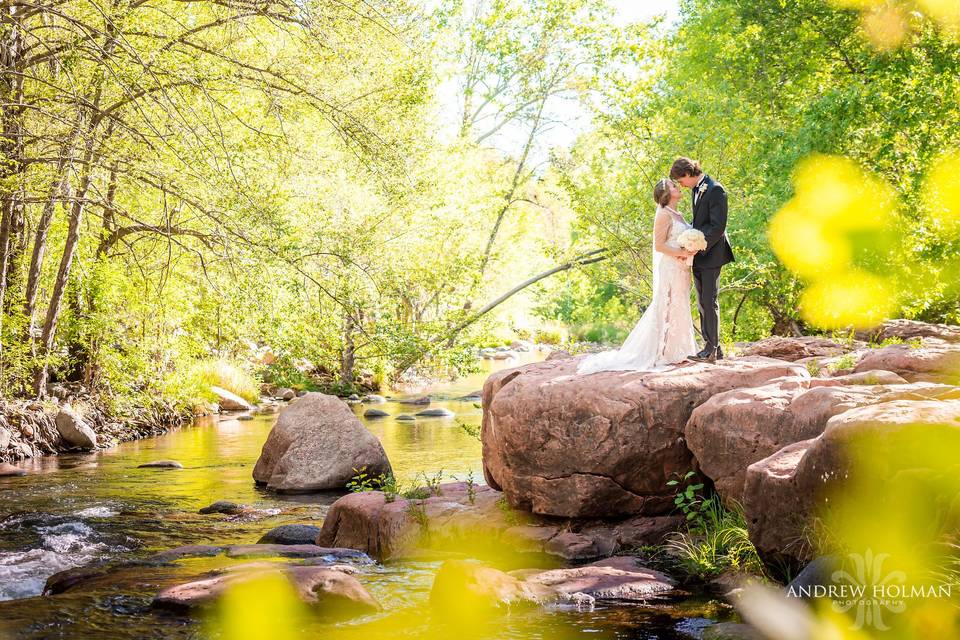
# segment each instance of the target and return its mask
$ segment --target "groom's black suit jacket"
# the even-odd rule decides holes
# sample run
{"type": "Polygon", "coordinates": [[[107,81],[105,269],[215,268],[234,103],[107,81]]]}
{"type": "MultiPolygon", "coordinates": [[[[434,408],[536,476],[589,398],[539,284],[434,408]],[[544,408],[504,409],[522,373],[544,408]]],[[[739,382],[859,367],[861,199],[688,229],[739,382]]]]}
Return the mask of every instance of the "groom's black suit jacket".
{"type": "MultiPolygon", "coordinates": [[[[707,248],[694,256],[694,269],[716,269],[735,260],[732,248],[726,236],[727,212],[728,212],[727,195],[723,186],[706,175],[702,184],[706,186],[706,190],[696,199],[696,203],[693,208],[693,221],[692,226],[703,233],[707,242],[707,248]]],[[[697,188],[692,191],[696,194],[697,188]]]]}

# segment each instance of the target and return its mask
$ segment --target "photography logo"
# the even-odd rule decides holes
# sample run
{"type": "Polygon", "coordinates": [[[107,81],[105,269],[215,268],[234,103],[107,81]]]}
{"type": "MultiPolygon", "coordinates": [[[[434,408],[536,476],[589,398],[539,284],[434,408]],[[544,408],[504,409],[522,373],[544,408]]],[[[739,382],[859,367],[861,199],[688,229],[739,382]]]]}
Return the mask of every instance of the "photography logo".
{"type": "Polygon", "coordinates": [[[910,600],[922,598],[951,598],[951,584],[918,584],[910,583],[906,574],[901,570],[884,571],[884,563],[890,554],[875,554],[869,549],[863,554],[852,553],[848,555],[851,562],[851,567],[833,571],[831,584],[791,586],[788,591],[789,596],[807,599],[816,598],[829,598],[835,611],[845,613],[853,611],[854,615],[853,629],[868,627],[882,631],[891,628],[884,622],[884,615],[902,613],[910,600]]]}

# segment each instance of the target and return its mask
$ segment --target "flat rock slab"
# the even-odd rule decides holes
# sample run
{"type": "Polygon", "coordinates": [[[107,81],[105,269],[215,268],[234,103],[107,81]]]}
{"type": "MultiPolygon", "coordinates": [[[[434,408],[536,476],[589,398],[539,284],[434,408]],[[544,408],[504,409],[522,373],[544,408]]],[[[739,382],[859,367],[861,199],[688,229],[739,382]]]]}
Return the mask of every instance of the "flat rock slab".
{"type": "Polygon", "coordinates": [[[371,408],[372,409],[366,409],[363,414],[363,417],[368,418],[374,418],[387,417],[391,414],[385,411],[371,408]]]}
{"type": "Polygon", "coordinates": [[[210,557],[220,555],[226,550],[227,546],[205,545],[187,545],[159,552],[147,558],[147,562],[158,562],[160,563],[173,562],[182,558],[193,557],[210,557]]]}
{"type": "Polygon", "coordinates": [[[14,477],[27,475],[26,470],[8,463],[0,463],[0,477],[14,477]]]}
{"type": "Polygon", "coordinates": [[[646,602],[668,596],[676,587],[676,582],[666,574],[640,565],[633,556],[618,556],[577,567],[550,570],[525,576],[525,582],[550,588],[560,594],[567,596],[582,594],[598,600],[640,602],[646,602]]]}
{"type": "Polygon", "coordinates": [[[454,417],[455,413],[449,409],[441,408],[434,408],[421,411],[416,414],[417,417],[454,417]]]}
{"type": "Polygon", "coordinates": [[[258,542],[260,544],[301,545],[313,545],[321,530],[319,526],[300,524],[287,524],[275,527],[262,536],[258,542]]]}
{"type": "Polygon", "coordinates": [[[855,346],[841,343],[825,338],[813,336],[793,337],[773,336],[748,345],[738,350],[741,356],[764,356],[792,362],[811,357],[830,357],[842,355],[854,350],[855,346]]]}
{"type": "Polygon", "coordinates": [[[279,492],[302,493],[345,488],[356,473],[355,469],[365,468],[371,476],[392,474],[392,469],[381,444],[377,437],[367,430],[349,407],[337,397],[318,393],[309,393],[282,410],[264,445],[253,472],[255,481],[279,492]]]}
{"type": "Polygon", "coordinates": [[[235,567],[226,572],[165,589],[155,597],[152,604],[156,607],[178,610],[202,609],[214,604],[227,589],[236,584],[276,574],[284,575],[290,582],[303,602],[338,612],[362,613],[380,610],[380,605],[355,577],[346,572],[327,567],[289,566],[272,568],[256,563],[248,567],[235,567]]]}
{"type": "Polygon", "coordinates": [[[538,604],[547,602],[555,598],[556,593],[553,589],[534,583],[528,583],[504,572],[473,561],[457,560],[448,560],[442,564],[434,579],[430,595],[431,606],[441,614],[452,612],[459,614],[464,611],[470,613],[524,604],[538,604]]]}
{"type": "Polygon", "coordinates": [[[311,559],[315,558],[326,563],[343,560],[370,560],[367,555],[355,549],[322,547],[314,544],[286,545],[279,544],[248,544],[244,545],[188,545],[160,552],[148,558],[147,563],[170,563],[184,558],[199,557],[210,557],[224,554],[232,558],[255,557],[281,557],[311,559]]]}
{"type": "Polygon", "coordinates": [[[174,469],[182,469],[184,468],[183,464],[178,461],[172,460],[158,460],[138,465],[138,468],[174,469]]]}
{"type": "Polygon", "coordinates": [[[427,396],[415,398],[397,399],[396,402],[404,405],[428,405],[432,402],[431,397],[427,396]]]}

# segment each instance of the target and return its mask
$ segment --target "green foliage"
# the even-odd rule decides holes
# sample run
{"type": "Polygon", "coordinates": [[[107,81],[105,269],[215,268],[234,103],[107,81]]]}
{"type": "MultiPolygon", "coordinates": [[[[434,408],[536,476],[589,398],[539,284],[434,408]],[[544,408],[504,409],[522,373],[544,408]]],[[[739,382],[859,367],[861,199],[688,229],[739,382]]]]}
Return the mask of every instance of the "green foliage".
{"type": "Polygon", "coordinates": [[[818,360],[811,360],[806,363],[806,368],[811,377],[819,377],[824,369],[818,360]]]}
{"type": "MultiPolygon", "coordinates": [[[[886,273],[905,274],[906,285],[894,315],[930,321],[954,322],[958,317],[958,272],[960,243],[930,221],[926,180],[943,166],[942,155],[956,146],[960,125],[960,47],[927,21],[918,20],[909,46],[880,52],[864,39],[858,14],[822,0],[783,3],[779,1],[689,0],[676,27],[660,24],[634,30],[631,64],[609,66],[600,82],[604,99],[596,101],[597,130],[581,136],[569,153],[558,152],[551,168],[553,179],[577,215],[570,232],[575,247],[609,247],[611,260],[561,277],[543,287],[539,308],[544,318],[557,318],[582,328],[594,322],[633,325],[649,298],[652,187],[679,154],[700,159],[706,171],[726,185],[730,198],[728,232],[738,260],[724,270],[720,300],[722,341],[729,342],[808,330],[798,311],[803,284],[782,266],[770,250],[767,232],[769,220],[795,194],[791,178],[798,161],[815,152],[849,156],[895,188],[900,203],[893,246],[859,241],[866,254],[855,258],[886,273]],[[609,292],[623,303],[623,316],[609,306],[609,292]]],[[[689,217],[690,197],[685,196],[680,208],[689,217]]]]}
{"type": "Polygon", "coordinates": [[[667,482],[667,486],[676,487],[676,494],[674,500],[674,506],[682,512],[688,524],[696,529],[704,526],[703,519],[705,510],[710,508],[709,501],[705,501],[699,493],[704,487],[703,482],[694,482],[697,475],[695,471],[688,471],[686,474],[673,478],[667,482]]]}
{"type": "Polygon", "coordinates": [[[717,495],[704,500],[695,526],[667,541],[666,545],[669,552],[677,558],[680,566],[685,572],[703,579],[713,577],[730,570],[764,575],[763,565],[750,539],[742,510],[736,503],[732,508],[725,508],[717,495]]]}
{"type": "Polygon", "coordinates": [[[354,475],[351,480],[347,483],[346,487],[350,492],[357,493],[380,490],[387,484],[393,482],[395,485],[395,480],[392,480],[392,475],[380,474],[375,476],[366,472],[368,467],[364,466],[358,469],[353,467],[354,475]]]}
{"type": "Polygon", "coordinates": [[[676,487],[675,506],[685,516],[686,530],[667,541],[666,548],[678,561],[682,569],[689,574],[702,578],[712,577],[731,569],[759,574],[763,574],[763,565],[749,537],[742,509],[736,502],[729,508],[724,505],[717,494],[705,496],[702,492],[705,484],[696,481],[696,472],[689,471],[668,481],[667,486],[676,487]]]}
{"type": "Polygon", "coordinates": [[[422,479],[424,486],[431,495],[436,496],[440,496],[442,492],[440,487],[443,477],[443,471],[442,469],[433,474],[429,474],[423,471],[420,472],[417,477],[422,479]]]}
{"type": "Polygon", "coordinates": [[[857,361],[855,355],[851,353],[848,353],[833,360],[828,366],[828,370],[832,373],[851,369],[855,367],[857,361]]]}
{"type": "Polygon", "coordinates": [[[473,424],[457,421],[458,426],[464,433],[472,438],[476,439],[477,441],[481,441],[481,426],[477,424],[473,424]]]}

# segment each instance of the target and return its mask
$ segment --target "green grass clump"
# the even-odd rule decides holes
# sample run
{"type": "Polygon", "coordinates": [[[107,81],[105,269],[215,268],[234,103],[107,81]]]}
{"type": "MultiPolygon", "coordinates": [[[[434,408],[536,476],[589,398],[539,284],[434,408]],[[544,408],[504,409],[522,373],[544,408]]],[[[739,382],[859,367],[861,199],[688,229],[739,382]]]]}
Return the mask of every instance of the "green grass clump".
{"type": "Polygon", "coordinates": [[[187,406],[198,407],[217,400],[216,395],[211,391],[212,387],[220,387],[235,394],[252,403],[258,402],[260,397],[260,381],[254,376],[238,365],[225,360],[200,360],[191,364],[181,371],[176,371],[170,374],[164,384],[164,396],[187,406]]]}
{"type": "Polygon", "coordinates": [[[667,550],[676,558],[679,565],[685,572],[703,579],[711,578],[731,570],[763,575],[763,565],[753,544],[750,540],[742,508],[735,503],[729,508],[725,507],[717,495],[704,501],[696,519],[689,522],[687,531],[679,534],[666,543],[667,550]]]}

